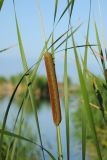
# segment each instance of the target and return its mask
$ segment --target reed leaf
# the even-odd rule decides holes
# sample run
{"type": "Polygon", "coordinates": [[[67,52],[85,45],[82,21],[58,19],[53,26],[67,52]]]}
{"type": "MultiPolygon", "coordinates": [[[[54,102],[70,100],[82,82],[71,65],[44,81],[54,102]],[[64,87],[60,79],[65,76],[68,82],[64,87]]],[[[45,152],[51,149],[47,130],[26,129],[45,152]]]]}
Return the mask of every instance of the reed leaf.
{"type": "MultiPolygon", "coordinates": [[[[32,83],[36,82],[34,81],[36,76],[37,71],[41,62],[44,55],[44,53],[48,44],[49,41],[51,37],[51,35],[50,35],[42,50],[38,59],[37,63],[36,63],[32,73],[30,77],[32,83]],[[47,43],[47,44],[46,45],[46,43],[47,43]]],[[[33,87],[33,86],[32,85],[32,87],[33,87]]]]}
{"type": "MultiPolygon", "coordinates": [[[[67,65],[67,49],[66,49],[68,45],[68,32],[67,35],[65,47],[66,51],[65,49],[64,62],[64,103],[65,113],[65,117],[66,131],[66,146],[67,160],[71,159],[70,158],[70,144],[69,129],[69,110],[68,99],[69,101],[68,96],[68,80],[67,65]]],[[[71,25],[70,20],[71,20],[72,10],[73,12],[74,1],[72,1],[71,9],[69,9],[69,17],[68,30],[71,25]]],[[[67,1],[68,3],[69,5],[69,0],[67,1]]]]}
{"type": "Polygon", "coordinates": [[[95,26],[96,38],[98,46],[98,50],[100,55],[101,65],[102,63],[103,72],[106,82],[107,85],[107,77],[105,73],[105,68],[106,70],[105,63],[103,53],[101,46],[101,44],[99,36],[97,26],[95,21],[94,26],[95,26]]]}
{"type": "Polygon", "coordinates": [[[13,129],[14,132],[18,119],[21,112],[22,108],[23,107],[27,96],[28,91],[27,89],[26,93],[23,98],[20,106],[16,117],[13,129]]]}
{"type": "Polygon", "coordinates": [[[27,71],[22,77],[16,86],[9,101],[6,111],[4,117],[2,125],[2,130],[0,138],[0,153],[1,155],[1,150],[3,142],[3,137],[4,139],[3,132],[5,129],[6,124],[9,111],[14,97],[18,88],[25,76],[29,76],[28,75],[27,71]]]}
{"type": "MultiPolygon", "coordinates": [[[[84,105],[82,108],[82,159],[85,160],[86,152],[86,115],[84,111],[84,107],[83,109],[84,105]]],[[[84,77],[84,81],[86,79],[86,75],[87,63],[88,49],[88,45],[87,47],[88,43],[89,35],[90,23],[91,9],[91,0],[90,1],[90,7],[89,12],[88,25],[87,30],[86,41],[86,45],[84,53],[84,65],[83,69],[84,75],[83,74],[84,77]]]]}
{"type": "MultiPolygon", "coordinates": [[[[75,0],[72,0],[71,9],[69,9],[69,22],[68,27],[71,25],[70,22],[73,9],[75,0]]],[[[69,0],[67,0],[67,1],[69,5],[69,0]]]]}
{"type": "Polygon", "coordinates": [[[44,150],[52,159],[52,160],[56,160],[55,157],[51,154],[52,153],[47,150],[47,149],[40,145],[35,142],[34,141],[22,136],[11,132],[6,130],[2,131],[4,130],[0,129],[0,133],[4,132],[2,133],[5,135],[11,137],[17,138],[17,139],[25,141],[35,145],[40,148],[44,150]]]}
{"type": "MultiPolygon", "coordinates": [[[[47,43],[47,45],[44,46],[40,54],[38,61],[38,64],[37,62],[34,68],[33,73],[32,73],[30,78],[33,84],[34,82],[34,80],[39,66],[43,57],[46,47],[48,44],[49,41],[53,34],[53,32],[52,32],[49,37],[46,43],[47,43]]],[[[65,32],[54,41],[53,42],[50,46],[49,48],[48,46],[48,52],[51,48],[52,49],[53,46],[62,38],[67,34],[69,30],[65,32]]],[[[61,44],[55,49],[53,50],[57,50],[62,44],[63,46],[63,43],[67,41],[66,40],[65,38],[62,43],[61,41],[61,44]]],[[[78,26],[73,32],[73,34],[78,30],[80,26],[78,26]]],[[[71,34],[70,36],[67,37],[70,38],[71,34]]]]}
{"type": "MultiPolygon", "coordinates": [[[[84,69],[88,68],[87,67],[87,61],[88,49],[87,44],[88,46],[89,33],[90,26],[90,22],[91,10],[91,0],[90,1],[90,7],[89,12],[88,25],[87,30],[86,41],[86,45],[84,55],[84,69]]],[[[85,70],[84,71],[85,73],[85,70]]]]}
{"type": "MultiPolygon", "coordinates": [[[[33,84],[34,82],[38,68],[40,64],[44,54],[46,47],[46,45],[45,45],[42,50],[40,54],[39,58],[34,68],[30,78],[32,82],[33,84]]],[[[48,52],[51,48],[52,51],[52,47],[62,38],[67,34],[69,30],[65,32],[54,41],[53,42],[50,46],[51,47],[48,47],[48,52]]],[[[64,42],[66,42],[66,37],[61,43],[59,46],[58,45],[56,49],[54,49],[54,51],[58,49],[61,45],[63,45],[64,42]]],[[[49,37],[46,43],[47,43],[47,45],[49,44],[48,43],[53,34],[53,32],[52,32],[49,37]]],[[[73,31],[72,35],[73,34],[78,30],[81,25],[80,25],[73,31]]],[[[71,35],[70,33],[70,36],[68,36],[69,39],[71,35]]]]}
{"type": "MultiPolygon", "coordinates": [[[[13,133],[15,130],[15,129],[19,116],[20,113],[23,105],[24,105],[25,99],[28,92],[28,91],[27,89],[25,96],[24,94],[24,98],[23,98],[19,109],[16,117],[13,129],[13,133]]],[[[5,160],[8,160],[9,158],[11,145],[13,144],[13,136],[12,139],[9,145],[8,146],[8,147],[5,160]]]]}
{"type": "Polygon", "coordinates": [[[84,106],[85,104],[84,109],[84,113],[86,114],[91,130],[91,131],[96,148],[97,152],[97,153],[99,160],[102,160],[102,157],[100,149],[98,140],[96,131],[95,126],[95,125],[92,113],[89,102],[88,93],[85,80],[84,79],[84,74],[83,76],[82,71],[78,56],[76,47],[75,46],[75,41],[73,35],[72,36],[72,40],[74,48],[74,52],[75,56],[76,64],[78,72],[79,80],[80,80],[81,90],[84,101],[84,106]]]}
{"type": "Polygon", "coordinates": [[[97,100],[99,104],[100,109],[102,113],[104,119],[105,121],[104,111],[103,102],[103,98],[100,92],[100,91],[97,86],[95,82],[95,79],[93,82],[93,87],[97,100]]]}
{"type": "MultiPolygon", "coordinates": [[[[51,49],[53,45],[54,45],[62,38],[70,31],[70,29],[68,30],[61,35],[48,47],[48,52],[49,50],[50,49],[51,49]]],[[[52,32],[51,36],[52,36],[54,32],[52,32]]]]}
{"type": "MultiPolygon", "coordinates": [[[[14,1],[13,0],[14,9],[15,17],[16,25],[18,40],[19,46],[21,57],[24,70],[25,73],[28,69],[27,63],[24,50],[22,42],[20,33],[18,23],[16,14],[15,5],[14,1]]],[[[30,97],[33,110],[35,118],[36,123],[39,136],[39,138],[41,146],[43,146],[42,141],[40,129],[38,117],[37,110],[35,106],[34,96],[33,95],[32,90],[32,86],[29,86],[28,88],[30,97]]],[[[26,81],[27,85],[31,82],[29,77],[26,77],[26,81]]],[[[44,152],[42,149],[43,157],[43,159],[45,159],[44,152]]]]}
{"type": "MultiPolygon", "coordinates": [[[[19,139],[15,138],[14,139],[13,146],[11,154],[11,160],[14,160],[15,152],[17,144],[19,139]]],[[[17,134],[21,135],[21,130],[23,123],[22,124],[23,120],[23,108],[22,111],[19,123],[17,130],[17,134]]]]}
{"type": "MultiPolygon", "coordinates": [[[[61,52],[62,51],[71,50],[69,49],[74,49],[73,45],[72,47],[68,47],[57,51],[55,53],[61,52]]],[[[74,47],[79,48],[83,48],[87,45],[77,45],[74,47]]],[[[95,44],[90,44],[86,46],[90,47],[92,49],[93,46],[98,46],[95,44]]]]}
{"type": "Polygon", "coordinates": [[[76,28],[63,40],[55,49],[55,51],[63,44],[75,33],[76,33],[81,26],[81,24],[76,28]]]}
{"type": "MultiPolygon", "coordinates": [[[[51,52],[53,60],[54,62],[54,57],[55,59],[54,54],[54,45],[52,45],[51,50],[51,52]]],[[[54,32],[52,35],[52,44],[54,44],[54,32]]]]}
{"type": "Polygon", "coordinates": [[[58,20],[57,24],[58,24],[66,12],[69,8],[73,2],[75,0],[70,0],[69,2],[62,13],[59,19],[58,20]]]}
{"type": "MultiPolygon", "coordinates": [[[[92,48],[92,46],[89,44],[89,47],[92,52],[95,58],[97,60],[97,63],[99,64],[100,67],[101,67],[99,61],[98,61],[98,57],[101,55],[97,56],[93,48],[92,48]]],[[[101,68],[101,71],[102,71],[102,68],[101,68]]],[[[98,46],[97,44],[96,46],[98,46]]],[[[88,42],[89,43],[89,42],[88,42]]]]}
{"type": "Polygon", "coordinates": [[[14,45],[10,46],[1,50],[0,49],[0,53],[7,51],[15,47],[17,45],[14,45]]]}
{"type": "Polygon", "coordinates": [[[102,42],[104,47],[105,53],[106,51],[106,43],[104,29],[104,25],[103,18],[101,10],[101,5],[99,0],[98,1],[98,7],[99,11],[98,9],[99,13],[100,23],[102,36],[102,42]]]}
{"type": "MultiPolygon", "coordinates": [[[[37,71],[43,57],[46,47],[46,45],[45,45],[42,50],[38,60],[37,63],[36,63],[32,73],[30,77],[32,84],[33,87],[33,83],[34,84],[37,71]]],[[[65,32],[54,41],[50,46],[49,48],[48,46],[48,52],[50,48],[51,50],[53,46],[62,38],[67,34],[69,30],[65,32]]],[[[58,49],[62,44],[63,46],[63,43],[65,43],[67,39],[65,38],[60,44],[60,45],[55,48],[54,51],[58,49]]],[[[77,31],[81,25],[79,25],[73,32],[73,33],[72,32],[69,36],[68,34],[68,38],[70,38],[71,34],[73,34],[77,31]]],[[[49,41],[53,33],[49,36],[49,37],[46,43],[48,44],[49,41]]]]}
{"type": "Polygon", "coordinates": [[[4,0],[0,0],[0,11],[2,8],[4,0]]]}
{"type": "MultiPolygon", "coordinates": [[[[64,103],[65,113],[65,117],[66,131],[66,141],[67,155],[67,160],[71,159],[70,158],[70,144],[69,129],[69,107],[68,103],[69,99],[68,90],[68,78],[67,63],[67,50],[65,50],[64,61],[64,103]]],[[[67,40],[66,43],[65,48],[67,48],[67,40]]]]}
{"type": "Polygon", "coordinates": [[[58,4],[59,0],[55,0],[55,4],[54,17],[54,24],[55,22],[57,12],[58,4]]]}
{"type": "Polygon", "coordinates": [[[82,109],[82,114],[81,112],[82,118],[82,160],[85,160],[86,152],[86,130],[87,132],[86,127],[86,119],[87,121],[86,116],[84,109],[85,106],[83,104],[82,109]]]}
{"type": "MultiPolygon", "coordinates": [[[[33,73],[32,73],[30,78],[32,82],[33,84],[34,82],[34,80],[36,76],[37,71],[43,57],[44,53],[46,49],[46,47],[48,44],[50,39],[53,35],[55,33],[52,32],[49,37],[46,43],[41,52],[38,60],[38,64],[37,62],[33,70],[33,73]]],[[[53,46],[62,38],[63,38],[63,36],[67,34],[68,31],[67,31],[59,37],[58,36],[57,40],[54,41],[50,46],[49,48],[48,46],[48,52],[50,48],[51,50],[53,46]]]]}
{"type": "Polygon", "coordinates": [[[97,25],[95,21],[94,24],[95,30],[97,43],[98,45],[99,53],[101,53],[101,45],[98,32],[97,25]]]}

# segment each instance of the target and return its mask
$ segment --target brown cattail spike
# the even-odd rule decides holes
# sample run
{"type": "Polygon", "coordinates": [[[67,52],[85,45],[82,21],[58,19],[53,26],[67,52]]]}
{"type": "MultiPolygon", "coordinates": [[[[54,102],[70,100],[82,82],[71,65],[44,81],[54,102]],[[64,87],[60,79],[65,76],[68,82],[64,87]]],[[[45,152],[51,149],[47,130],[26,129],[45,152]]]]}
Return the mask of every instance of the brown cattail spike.
{"type": "Polygon", "coordinates": [[[48,53],[45,53],[44,57],[46,69],[47,73],[48,83],[50,98],[51,103],[52,107],[53,120],[56,126],[58,126],[60,124],[61,120],[61,113],[60,104],[59,95],[57,82],[55,70],[55,66],[53,61],[52,54],[51,54],[47,52],[48,53]]]}

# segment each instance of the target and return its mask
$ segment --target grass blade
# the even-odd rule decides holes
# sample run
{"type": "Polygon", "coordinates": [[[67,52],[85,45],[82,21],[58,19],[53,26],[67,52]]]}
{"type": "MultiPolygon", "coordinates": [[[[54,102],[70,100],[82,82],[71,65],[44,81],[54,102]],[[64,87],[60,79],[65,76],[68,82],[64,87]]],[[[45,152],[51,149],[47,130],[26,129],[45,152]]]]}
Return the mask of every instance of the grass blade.
{"type": "Polygon", "coordinates": [[[18,135],[14,133],[4,130],[4,131],[1,129],[0,128],[0,133],[2,133],[3,131],[3,134],[9,136],[10,137],[14,137],[20,140],[24,140],[25,141],[33,144],[44,150],[44,151],[48,153],[48,154],[52,159],[53,160],[57,160],[55,158],[47,149],[40,145],[35,142],[34,141],[20,135],[18,135]]]}
{"type": "Polygon", "coordinates": [[[0,11],[3,5],[4,0],[0,0],[0,11]]]}
{"type": "Polygon", "coordinates": [[[14,45],[10,46],[4,49],[0,50],[0,53],[7,51],[15,47],[17,45],[14,45]]]}
{"type": "MultiPolygon", "coordinates": [[[[26,74],[24,74],[15,88],[9,102],[7,107],[3,121],[2,127],[2,131],[4,131],[5,129],[6,124],[8,115],[10,108],[11,105],[14,97],[19,86],[22,81],[27,74],[28,76],[27,72],[26,74]]],[[[0,138],[0,153],[1,155],[1,151],[3,140],[3,132],[2,132],[0,138]]]]}
{"type": "MultiPolygon", "coordinates": [[[[83,105],[82,110],[82,159],[85,160],[86,152],[86,117],[85,112],[83,107],[84,107],[83,105]]],[[[85,50],[84,55],[84,65],[83,69],[84,75],[83,74],[84,77],[84,81],[86,79],[86,75],[87,63],[88,49],[88,45],[87,47],[88,43],[89,35],[90,23],[91,9],[91,0],[90,1],[90,7],[89,12],[88,25],[87,29],[86,42],[85,50]]]]}
{"type": "Polygon", "coordinates": [[[96,36],[97,43],[98,45],[99,53],[101,53],[101,45],[98,32],[96,21],[94,24],[96,36]]]}
{"type": "Polygon", "coordinates": [[[101,153],[98,140],[96,131],[93,117],[92,112],[90,107],[89,102],[88,94],[85,79],[84,81],[84,77],[82,73],[81,67],[78,56],[76,46],[75,48],[75,43],[73,35],[72,36],[72,40],[74,48],[74,52],[75,56],[76,64],[78,72],[79,80],[80,80],[81,90],[84,100],[84,106],[85,104],[84,111],[88,119],[91,130],[91,131],[95,145],[96,145],[96,148],[99,160],[103,160],[102,159],[101,153]]]}
{"type": "MultiPolygon", "coordinates": [[[[27,64],[24,50],[22,42],[20,33],[18,23],[16,14],[15,5],[14,1],[13,0],[14,10],[15,16],[16,26],[17,32],[18,40],[20,51],[21,56],[22,60],[23,68],[24,68],[24,72],[25,72],[29,69],[28,68],[27,64]]],[[[34,95],[33,97],[32,88],[30,85],[28,88],[30,97],[33,110],[35,118],[36,123],[39,136],[39,138],[41,146],[43,146],[42,141],[40,129],[38,117],[37,110],[35,106],[34,95]]],[[[27,85],[31,82],[30,81],[29,77],[26,77],[26,81],[27,85]]],[[[42,149],[43,157],[43,159],[45,159],[44,152],[42,149]]]]}
{"type": "Polygon", "coordinates": [[[85,160],[86,150],[86,119],[87,121],[86,116],[84,109],[85,106],[83,104],[82,109],[82,160],[85,160]]]}
{"type": "MultiPolygon", "coordinates": [[[[88,39],[89,35],[90,23],[91,9],[91,0],[90,1],[90,6],[89,13],[88,24],[87,31],[86,40],[86,44],[84,56],[84,69],[85,69],[86,69],[87,65],[87,61],[88,49],[87,44],[88,46],[88,39]]],[[[85,74],[85,70],[84,71],[84,75],[85,74]]]]}
{"type": "Polygon", "coordinates": [[[70,0],[69,2],[62,13],[59,19],[58,20],[57,24],[58,24],[64,15],[71,5],[73,1],[74,0],[70,0]]]}
{"type": "MultiPolygon", "coordinates": [[[[67,50],[65,50],[64,61],[64,103],[65,113],[65,117],[66,131],[66,141],[67,155],[67,160],[71,159],[70,158],[70,145],[69,130],[69,108],[68,101],[69,97],[68,92],[68,80],[67,65],[67,50]]],[[[65,48],[67,48],[67,42],[66,40],[66,44],[65,48]]]]}
{"type": "Polygon", "coordinates": [[[95,79],[93,82],[93,87],[97,100],[99,104],[100,109],[102,113],[102,115],[104,119],[105,122],[104,108],[103,105],[103,98],[101,94],[99,89],[98,88],[96,82],[95,84],[95,79]]]}
{"type": "MultiPolygon", "coordinates": [[[[69,21],[68,28],[70,24],[71,26],[70,22],[73,9],[75,0],[72,0],[71,10],[70,8],[69,13],[69,21]]],[[[67,0],[68,2],[69,5],[69,0],[67,0]]]]}
{"type": "Polygon", "coordinates": [[[100,23],[102,36],[102,40],[105,51],[106,49],[106,43],[104,29],[104,25],[102,13],[101,8],[100,1],[98,0],[98,4],[99,12],[100,23]]]}
{"type": "MultiPolygon", "coordinates": [[[[32,74],[30,78],[33,84],[34,80],[34,79],[36,75],[37,70],[43,57],[46,47],[47,46],[50,39],[53,34],[54,33],[51,33],[46,43],[47,43],[43,48],[40,55],[39,60],[38,58],[38,63],[36,64],[32,74]]],[[[69,30],[64,33],[53,42],[50,46],[49,48],[48,46],[48,52],[51,48],[52,50],[53,45],[54,45],[62,38],[67,34],[69,30]]],[[[53,50],[57,50],[61,45],[63,45],[64,42],[66,42],[66,38],[65,41],[64,39],[62,43],[61,41],[61,44],[55,49],[53,50]]],[[[78,30],[81,25],[79,25],[73,32],[73,34],[78,30]]],[[[67,37],[70,38],[71,34],[70,36],[67,37]]]]}
{"type": "Polygon", "coordinates": [[[58,2],[60,0],[56,0],[55,2],[55,6],[54,17],[54,22],[55,24],[56,14],[57,14],[58,2]]]}
{"type": "MultiPolygon", "coordinates": [[[[71,50],[69,49],[74,49],[74,47],[73,45],[72,47],[68,47],[64,49],[59,50],[54,53],[57,53],[62,51],[71,50]]],[[[87,45],[76,45],[75,47],[78,48],[83,48],[87,45]]],[[[90,44],[86,46],[90,47],[92,49],[91,47],[96,46],[98,46],[94,44],[90,44]]]]}
{"type": "MultiPolygon", "coordinates": [[[[51,50],[53,61],[55,57],[54,56],[54,45],[52,45],[51,50]]],[[[52,35],[52,44],[54,44],[54,32],[52,35]]]]}
{"type": "Polygon", "coordinates": [[[105,73],[105,68],[106,70],[105,63],[103,53],[101,46],[100,40],[97,27],[96,23],[95,21],[95,26],[96,38],[98,46],[99,54],[100,54],[100,58],[103,70],[104,77],[105,77],[106,83],[107,85],[107,77],[105,73]]]}
{"type": "MultiPolygon", "coordinates": [[[[52,48],[53,44],[54,45],[62,38],[68,33],[70,29],[65,32],[54,41],[50,46],[49,48],[48,46],[48,50],[52,48]]],[[[52,32],[52,34],[53,34],[53,33],[52,32]]]]}
{"type": "MultiPolygon", "coordinates": [[[[17,120],[18,122],[19,115],[24,104],[26,96],[27,96],[28,91],[27,89],[26,93],[23,98],[18,112],[16,117],[13,129],[13,133],[14,131],[16,126],[17,120]]],[[[8,147],[5,160],[8,160],[9,158],[10,153],[10,149],[13,143],[13,137],[9,145],[8,146],[8,147]]]]}
{"type": "MultiPolygon", "coordinates": [[[[11,160],[14,160],[15,153],[17,142],[18,144],[18,139],[14,138],[13,146],[11,154],[11,160]]],[[[23,108],[22,111],[19,124],[18,126],[17,133],[18,134],[20,135],[21,133],[22,124],[23,120],[23,108]]]]}
{"type": "MultiPolygon", "coordinates": [[[[32,87],[33,86],[37,71],[43,57],[46,47],[46,44],[43,48],[39,58],[34,68],[33,73],[32,73],[30,78],[32,83],[32,87]]],[[[51,50],[53,46],[62,38],[64,37],[62,36],[65,36],[68,32],[69,30],[64,33],[53,42],[50,46],[49,48],[48,46],[48,52],[50,48],[51,50]]],[[[66,42],[66,37],[61,43],[59,46],[58,45],[56,49],[54,49],[54,51],[58,49],[61,45],[63,45],[64,42],[66,42]]],[[[71,34],[73,34],[78,30],[81,25],[80,25],[72,32],[74,33],[72,33],[67,37],[70,38],[71,34]]],[[[46,43],[48,44],[49,41],[52,35],[53,34],[51,34],[48,39],[46,43]]]]}
{"type": "Polygon", "coordinates": [[[71,36],[72,35],[75,33],[76,33],[76,31],[81,27],[81,23],[79,26],[70,33],[71,34],[67,36],[55,49],[55,52],[63,43],[64,45],[64,41],[65,43],[71,36]]]}

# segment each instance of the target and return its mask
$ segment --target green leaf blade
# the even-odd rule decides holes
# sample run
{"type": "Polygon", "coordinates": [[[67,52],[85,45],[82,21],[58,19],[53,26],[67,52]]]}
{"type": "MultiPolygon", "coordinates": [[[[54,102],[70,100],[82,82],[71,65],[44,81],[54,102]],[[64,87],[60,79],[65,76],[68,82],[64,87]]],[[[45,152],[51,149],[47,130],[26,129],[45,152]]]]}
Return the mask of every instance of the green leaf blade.
{"type": "Polygon", "coordinates": [[[70,158],[70,143],[69,128],[69,105],[68,100],[69,102],[68,88],[68,78],[67,63],[67,49],[66,51],[67,45],[67,39],[66,41],[65,49],[64,62],[64,103],[65,113],[65,117],[66,131],[66,141],[67,155],[67,160],[71,159],[70,158]]]}
{"type": "Polygon", "coordinates": [[[58,1],[60,0],[56,0],[55,2],[55,6],[54,17],[54,23],[55,23],[57,11],[58,5],[58,1]]]}
{"type": "Polygon", "coordinates": [[[94,142],[96,146],[97,153],[99,160],[102,160],[102,157],[100,149],[98,140],[96,131],[94,121],[92,114],[92,113],[89,103],[88,94],[86,86],[86,81],[85,83],[84,77],[82,73],[81,67],[78,56],[77,51],[75,45],[75,43],[73,35],[72,34],[72,39],[74,47],[74,51],[76,63],[79,77],[81,87],[81,91],[83,96],[84,102],[85,107],[84,108],[85,113],[87,116],[91,130],[91,131],[93,138],[94,142]]]}
{"type": "Polygon", "coordinates": [[[0,11],[2,8],[4,0],[0,0],[0,11]]]}

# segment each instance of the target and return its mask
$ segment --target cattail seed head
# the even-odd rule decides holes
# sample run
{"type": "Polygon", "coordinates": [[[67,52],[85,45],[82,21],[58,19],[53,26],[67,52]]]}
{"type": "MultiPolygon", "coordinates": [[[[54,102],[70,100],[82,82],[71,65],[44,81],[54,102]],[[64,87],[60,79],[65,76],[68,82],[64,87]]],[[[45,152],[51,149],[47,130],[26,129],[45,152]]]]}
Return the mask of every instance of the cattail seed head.
{"type": "Polygon", "coordinates": [[[44,54],[44,57],[46,69],[48,81],[49,95],[50,93],[50,99],[52,107],[53,120],[56,126],[58,126],[60,124],[61,120],[61,113],[60,104],[59,95],[57,81],[56,75],[54,62],[53,61],[52,54],[51,54],[47,52],[47,53],[44,54]]]}

